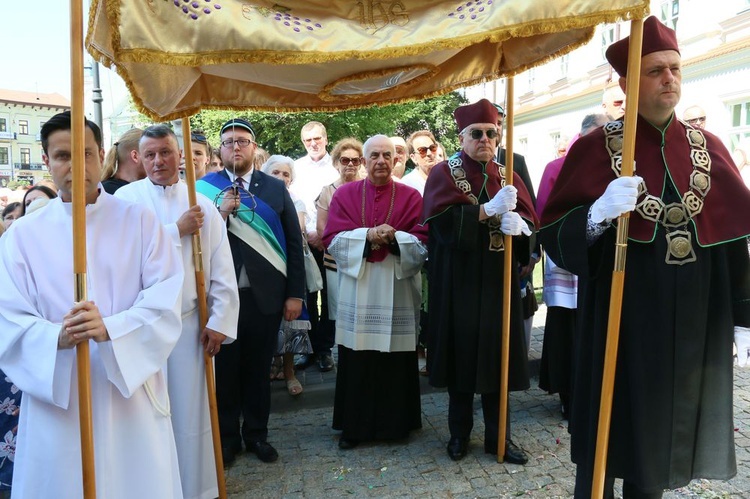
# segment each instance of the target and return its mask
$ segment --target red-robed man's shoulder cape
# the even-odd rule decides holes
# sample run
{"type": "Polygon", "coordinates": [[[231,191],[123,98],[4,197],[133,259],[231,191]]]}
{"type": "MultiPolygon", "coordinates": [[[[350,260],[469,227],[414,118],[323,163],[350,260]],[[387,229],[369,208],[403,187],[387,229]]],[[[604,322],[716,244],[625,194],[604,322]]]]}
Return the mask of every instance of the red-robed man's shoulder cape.
{"type": "MultiPolygon", "coordinates": [[[[702,211],[692,219],[698,245],[708,246],[741,238],[750,234],[750,192],[744,184],[727,150],[718,138],[709,132],[703,131],[710,162],[710,188],[705,196],[702,211]]],[[[611,166],[611,158],[605,147],[606,136],[602,127],[579,139],[570,149],[542,215],[542,227],[553,225],[577,209],[589,206],[604,193],[608,184],[617,177],[611,166]]],[[[691,149],[687,135],[693,129],[673,117],[663,133],[639,115],[637,124],[635,158],[636,174],[643,178],[650,194],[658,197],[663,194],[667,178],[673,183],[681,195],[689,190],[690,177],[694,170],[691,158],[691,149]]],[[[657,225],[633,211],[629,224],[629,238],[641,242],[653,241],[657,225]]]]}
{"type": "MultiPolygon", "coordinates": [[[[427,180],[423,205],[423,220],[426,224],[432,218],[442,213],[454,205],[474,204],[469,195],[458,187],[447,162],[459,157],[462,163],[461,167],[465,172],[466,179],[471,187],[471,193],[478,199],[484,190],[490,199],[503,187],[500,167],[493,159],[484,166],[461,151],[449,159],[434,166],[427,180]]],[[[539,222],[529,193],[519,175],[514,172],[513,185],[518,189],[516,212],[535,227],[539,227],[539,222]]]]}

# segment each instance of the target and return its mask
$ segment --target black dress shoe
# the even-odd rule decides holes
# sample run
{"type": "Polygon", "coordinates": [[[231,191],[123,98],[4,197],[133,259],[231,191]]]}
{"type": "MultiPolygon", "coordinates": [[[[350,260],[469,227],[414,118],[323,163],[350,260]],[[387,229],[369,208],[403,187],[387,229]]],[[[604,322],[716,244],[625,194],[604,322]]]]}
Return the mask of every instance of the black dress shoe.
{"type": "Polygon", "coordinates": [[[241,450],[241,444],[238,442],[233,442],[235,443],[222,444],[222,453],[223,463],[225,467],[229,466],[236,460],[236,456],[241,450]]]}
{"type": "Polygon", "coordinates": [[[447,446],[447,452],[450,458],[455,461],[461,460],[466,455],[468,446],[468,439],[456,437],[451,437],[447,446]]]}
{"type": "Polygon", "coordinates": [[[339,449],[346,450],[348,450],[353,449],[359,445],[359,440],[340,437],[338,445],[339,449]]]}
{"type": "MultiPolygon", "coordinates": [[[[506,448],[503,462],[514,464],[524,465],[528,462],[528,458],[525,452],[508,439],[506,442],[506,448]]],[[[497,442],[485,442],[485,453],[488,454],[497,455],[497,442]]]]}
{"type": "Polygon", "coordinates": [[[246,443],[246,447],[247,451],[254,453],[262,461],[268,463],[275,462],[278,458],[278,454],[276,450],[270,444],[265,441],[258,441],[246,443]]]}
{"type": "Polygon", "coordinates": [[[323,353],[318,355],[318,366],[321,372],[327,372],[331,371],[334,367],[334,363],[333,358],[331,353],[323,353]]]}
{"type": "Polygon", "coordinates": [[[312,365],[314,360],[312,355],[302,354],[296,358],[294,365],[295,370],[303,370],[312,365]]]}
{"type": "Polygon", "coordinates": [[[504,462],[513,464],[524,465],[528,462],[528,458],[525,452],[519,447],[514,444],[511,440],[506,440],[506,447],[505,451],[504,462]]]}

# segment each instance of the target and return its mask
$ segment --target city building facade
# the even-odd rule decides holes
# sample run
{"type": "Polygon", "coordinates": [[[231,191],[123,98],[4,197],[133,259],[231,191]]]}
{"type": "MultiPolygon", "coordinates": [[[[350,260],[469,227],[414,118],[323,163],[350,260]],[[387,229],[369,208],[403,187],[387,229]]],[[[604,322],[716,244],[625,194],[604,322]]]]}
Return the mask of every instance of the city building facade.
{"type": "Polygon", "coordinates": [[[12,181],[24,181],[30,185],[44,178],[50,177],[42,161],[42,153],[40,132],[43,124],[51,117],[58,113],[70,109],[70,101],[57,93],[50,94],[0,89],[0,186],[6,186],[12,181]]]}

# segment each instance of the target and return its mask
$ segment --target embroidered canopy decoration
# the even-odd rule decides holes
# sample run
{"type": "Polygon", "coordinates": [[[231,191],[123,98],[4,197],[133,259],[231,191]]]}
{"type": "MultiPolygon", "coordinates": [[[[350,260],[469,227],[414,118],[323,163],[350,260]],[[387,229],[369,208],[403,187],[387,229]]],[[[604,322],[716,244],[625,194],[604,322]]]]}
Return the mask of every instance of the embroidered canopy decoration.
{"type": "Polygon", "coordinates": [[[204,108],[292,111],[307,110],[328,111],[405,101],[439,95],[469,85],[513,75],[569,52],[592,38],[596,24],[646,17],[649,7],[649,0],[404,0],[387,1],[367,0],[246,1],[240,0],[92,0],[86,48],[100,63],[113,68],[123,77],[139,110],[153,119],[166,120],[192,115],[204,108]]]}

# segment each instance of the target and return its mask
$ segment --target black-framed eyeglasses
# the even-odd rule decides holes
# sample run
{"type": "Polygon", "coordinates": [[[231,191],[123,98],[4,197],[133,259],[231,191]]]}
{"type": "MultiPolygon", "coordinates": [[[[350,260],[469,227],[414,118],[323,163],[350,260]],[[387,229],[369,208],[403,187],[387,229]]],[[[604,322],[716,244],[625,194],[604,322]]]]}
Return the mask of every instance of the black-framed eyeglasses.
{"type": "Polygon", "coordinates": [[[251,140],[242,138],[244,139],[228,139],[221,142],[221,146],[228,148],[233,148],[235,144],[240,146],[242,148],[248,147],[251,143],[255,143],[251,140]]]}
{"type": "Polygon", "coordinates": [[[364,162],[364,158],[358,157],[352,158],[343,156],[339,158],[339,162],[344,166],[349,166],[350,164],[354,166],[359,166],[364,162]]]}
{"type": "Polygon", "coordinates": [[[203,144],[207,144],[207,139],[204,134],[194,132],[192,133],[191,134],[191,141],[203,144]]]}
{"type": "Polygon", "coordinates": [[[485,133],[488,139],[494,139],[498,137],[498,133],[496,129],[490,129],[486,130],[480,129],[472,129],[469,133],[470,137],[475,140],[481,140],[485,133]]]}
{"type": "Polygon", "coordinates": [[[695,125],[699,123],[705,123],[706,121],[706,116],[702,116],[698,117],[686,120],[687,123],[691,125],[695,125]]]}
{"type": "Polygon", "coordinates": [[[433,144],[429,146],[428,147],[424,146],[416,148],[416,150],[422,157],[426,156],[428,150],[434,154],[437,150],[437,144],[433,144]]]}

